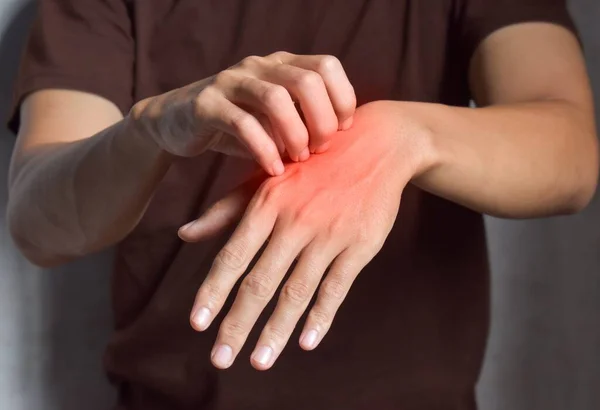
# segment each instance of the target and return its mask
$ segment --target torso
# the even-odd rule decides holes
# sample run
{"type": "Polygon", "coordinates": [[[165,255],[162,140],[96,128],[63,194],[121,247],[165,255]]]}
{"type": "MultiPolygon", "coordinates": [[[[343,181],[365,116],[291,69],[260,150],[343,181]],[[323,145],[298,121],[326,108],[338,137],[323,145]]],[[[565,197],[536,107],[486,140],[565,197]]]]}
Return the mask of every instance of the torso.
{"type": "MultiPolygon", "coordinates": [[[[223,372],[213,369],[208,358],[218,324],[202,335],[191,330],[188,319],[194,295],[227,235],[199,244],[182,244],[175,233],[180,225],[192,219],[247,176],[254,164],[210,153],[199,158],[179,160],[169,171],[139,226],[119,247],[113,280],[116,331],[106,355],[107,371],[121,388],[122,408],[149,409],[347,409],[460,410],[474,408],[473,392],[482,361],[488,325],[488,274],[482,216],[408,185],[404,194],[397,221],[381,252],[360,274],[325,340],[314,352],[306,353],[291,341],[273,370],[261,373],[252,369],[247,359],[261,327],[259,322],[233,368],[223,372]]],[[[453,48],[454,1],[448,0],[285,0],[143,0],[131,2],[136,36],[135,99],[139,100],[208,77],[250,55],[265,55],[280,49],[300,54],[334,54],[341,60],[356,91],[359,104],[374,100],[389,99],[467,105],[469,101],[465,65],[453,48]]]]}

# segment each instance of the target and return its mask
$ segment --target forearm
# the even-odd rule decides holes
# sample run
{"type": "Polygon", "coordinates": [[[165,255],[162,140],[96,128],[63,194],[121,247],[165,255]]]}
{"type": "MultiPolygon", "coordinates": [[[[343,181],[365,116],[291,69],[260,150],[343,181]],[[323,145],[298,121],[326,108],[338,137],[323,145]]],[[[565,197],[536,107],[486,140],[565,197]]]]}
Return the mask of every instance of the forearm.
{"type": "Polygon", "coordinates": [[[132,131],[128,118],[89,138],[70,143],[54,144],[22,158],[15,159],[12,167],[8,209],[8,218],[11,231],[19,247],[28,258],[41,265],[53,265],[67,261],[72,258],[101,249],[114,243],[122,238],[134,228],[145,210],[155,188],[168,168],[171,159],[151,143],[132,131]]]}
{"type": "Polygon", "coordinates": [[[522,218],[571,213],[582,209],[590,200],[594,193],[598,174],[598,150],[592,115],[582,112],[568,103],[547,101],[472,109],[429,104],[397,103],[399,108],[425,125],[432,142],[429,146],[433,147],[432,163],[427,170],[413,180],[415,184],[425,190],[483,213],[501,217],[522,218]]]}

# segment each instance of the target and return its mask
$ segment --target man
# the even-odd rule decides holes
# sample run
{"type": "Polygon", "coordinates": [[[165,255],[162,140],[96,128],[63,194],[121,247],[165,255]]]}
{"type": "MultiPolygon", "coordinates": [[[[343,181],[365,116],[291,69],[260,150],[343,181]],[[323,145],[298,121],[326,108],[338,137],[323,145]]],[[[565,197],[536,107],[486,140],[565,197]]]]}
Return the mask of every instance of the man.
{"type": "Polygon", "coordinates": [[[54,266],[119,242],[112,284],[116,330],[105,355],[106,371],[119,390],[119,409],[475,409],[474,388],[483,359],[488,323],[488,276],[482,213],[513,218],[573,213],[585,207],[594,193],[598,175],[598,158],[592,100],[581,52],[563,1],[555,0],[244,1],[124,0],[91,1],[43,0],[25,52],[10,124],[19,135],[11,167],[8,219],[13,237],[24,254],[37,265],[54,266]],[[481,108],[467,109],[471,96],[481,108]]]}

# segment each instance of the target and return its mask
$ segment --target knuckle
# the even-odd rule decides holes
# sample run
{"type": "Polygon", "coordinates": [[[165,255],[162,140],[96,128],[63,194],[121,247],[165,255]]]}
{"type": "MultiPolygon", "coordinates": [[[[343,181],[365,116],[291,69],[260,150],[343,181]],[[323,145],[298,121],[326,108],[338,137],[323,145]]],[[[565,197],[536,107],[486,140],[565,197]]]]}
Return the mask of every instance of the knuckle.
{"type": "Polygon", "coordinates": [[[285,328],[280,325],[268,325],[264,329],[268,339],[275,341],[279,343],[284,343],[289,337],[289,332],[285,328]]]}
{"type": "Polygon", "coordinates": [[[283,86],[277,85],[271,85],[266,87],[262,94],[261,99],[267,107],[276,109],[286,102],[291,99],[287,91],[283,86]]]}
{"type": "Polygon", "coordinates": [[[234,76],[231,70],[227,69],[222,71],[215,75],[213,82],[213,84],[220,87],[225,85],[231,82],[234,76]]]}
{"type": "Polygon", "coordinates": [[[159,103],[155,102],[152,98],[147,98],[149,99],[142,100],[135,104],[130,110],[129,114],[131,119],[135,121],[140,130],[148,135],[160,137],[163,134],[158,131],[162,124],[160,113],[159,103]]]}
{"type": "Polygon", "coordinates": [[[242,59],[240,65],[244,67],[253,67],[257,65],[261,62],[262,58],[253,54],[242,59]]]}
{"type": "Polygon", "coordinates": [[[339,279],[328,279],[323,282],[321,289],[320,296],[327,300],[332,300],[337,302],[341,301],[345,297],[346,291],[346,287],[343,282],[339,279]]]}
{"type": "Polygon", "coordinates": [[[385,242],[385,237],[381,238],[379,238],[373,241],[372,240],[371,246],[367,249],[370,251],[371,255],[375,255],[376,254],[382,249],[385,242]]]}
{"type": "Polygon", "coordinates": [[[268,275],[264,273],[257,272],[253,272],[246,277],[243,282],[241,290],[253,296],[262,300],[269,299],[272,294],[273,290],[274,283],[272,278],[268,275]]]}
{"type": "Polygon", "coordinates": [[[142,118],[147,112],[147,108],[151,103],[151,98],[147,98],[142,100],[141,100],[134,104],[132,108],[130,110],[130,115],[133,119],[138,120],[142,118]]]}
{"type": "Polygon", "coordinates": [[[339,216],[336,216],[331,219],[327,227],[327,235],[331,238],[335,238],[339,237],[343,234],[346,229],[347,225],[347,221],[343,218],[339,216]]]}
{"type": "Polygon", "coordinates": [[[381,250],[384,244],[386,239],[386,235],[377,235],[373,233],[370,229],[365,228],[359,230],[356,234],[354,242],[357,247],[361,250],[361,254],[371,257],[377,253],[381,250]]]}
{"type": "Polygon", "coordinates": [[[317,68],[317,71],[321,72],[332,72],[337,70],[341,68],[341,63],[337,57],[330,55],[323,55],[319,60],[317,68]]]}
{"type": "Polygon", "coordinates": [[[241,321],[233,319],[225,319],[221,325],[220,331],[224,337],[231,339],[239,337],[244,335],[248,332],[247,328],[241,321]]]}
{"type": "Polygon", "coordinates": [[[219,304],[223,301],[222,293],[217,286],[211,283],[205,283],[202,287],[200,293],[200,297],[211,305],[215,304],[219,304]]]}
{"type": "Polygon", "coordinates": [[[201,90],[196,94],[195,98],[192,99],[192,102],[195,114],[201,116],[205,111],[207,106],[210,102],[214,100],[217,95],[217,91],[212,85],[208,85],[201,90]]]}
{"type": "Polygon", "coordinates": [[[323,85],[323,81],[320,75],[313,71],[306,71],[296,77],[296,85],[300,88],[313,88],[318,87],[323,85]]]}
{"type": "Polygon", "coordinates": [[[278,51],[273,53],[269,56],[269,57],[277,61],[280,61],[285,59],[288,57],[292,56],[292,54],[288,52],[284,51],[278,51]]]}
{"type": "Polygon", "coordinates": [[[319,326],[325,329],[328,327],[331,322],[331,318],[330,317],[327,313],[320,309],[316,308],[313,308],[309,314],[309,315],[308,319],[319,326]]]}
{"type": "Polygon", "coordinates": [[[248,206],[249,212],[258,212],[262,214],[271,215],[276,214],[281,202],[276,199],[281,197],[281,188],[277,188],[271,181],[265,181],[261,187],[257,191],[248,206]]]}
{"type": "Polygon", "coordinates": [[[281,296],[285,302],[291,303],[297,305],[302,305],[308,302],[311,295],[310,289],[308,285],[302,282],[298,281],[293,281],[289,280],[283,287],[281,292],[281,296]]]}
{"type": "Polygon", "coordinates": [[[282,189],[277,183],[272,180],[267,180],[260,188],[257,196],[261,205],[273,204],[277,204],[282,194],[282,189]]]}
{"type": "Polygon", "coordinates": [[[254,119],[253,115],[243,111],[241,111],[234,114],[230,114],[230,122],[233,129],[237,132],[246,128],[250,126],[254,119]]]}
{"type": "Polygon", "coordinates": [[[231,244],[224,247],[216,256],[215,261],[219,267],[224,268],[231,270],[237,270],[241,269],[245,266],[246,260],[246,252],[244,246],[231,244]]]}

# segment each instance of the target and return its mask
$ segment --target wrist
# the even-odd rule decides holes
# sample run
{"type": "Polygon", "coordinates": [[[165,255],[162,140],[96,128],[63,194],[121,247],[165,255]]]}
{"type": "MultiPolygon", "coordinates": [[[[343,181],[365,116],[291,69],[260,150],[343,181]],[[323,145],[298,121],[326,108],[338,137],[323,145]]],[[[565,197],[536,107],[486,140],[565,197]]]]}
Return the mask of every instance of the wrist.
{"type": "Polygon", "coordinates": [[[136,115],[135,109],[133,109],[123,120],[123,134],[127,140],[127,144],[133,155],[146,157],[156,161],[160,164],[169,166],[175,158],[176,157],[164,149],[151,137],[142,125],[139,115],[136,115]]]}
{"type": "Polygon", "coordinates": [[[438,104],[392,101],[378,101],[377,103],[386,107],[381,109],[390,113],[395,129],[394,135],[397,139],[398,146],[401,147],[400,153],[403,162],[409,164],[411,171],[411,180],[419,178],[429,173],[441,165],[442,161],[440,138],[436,125],[432,120],[448,107],[438,104]]]}
{"type": "Polygon", "coordinates": [[[451,133],[457,127],[457,108],[442,104],[422,103],[407,103],[404,109],[408,116],[416,125],[415,139],[418,146],[415,150],[415,156],[418,160],[411,182],[422,189],[430,192],[434,190],[440,175],[446,174],[453,165],[462,160],[458,156],[458,151],[469,150],[469,147],[457,146],[456,142],[451,133]]]}

